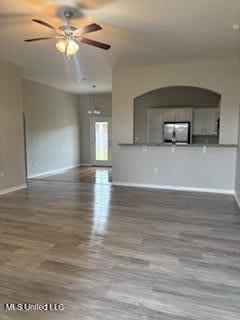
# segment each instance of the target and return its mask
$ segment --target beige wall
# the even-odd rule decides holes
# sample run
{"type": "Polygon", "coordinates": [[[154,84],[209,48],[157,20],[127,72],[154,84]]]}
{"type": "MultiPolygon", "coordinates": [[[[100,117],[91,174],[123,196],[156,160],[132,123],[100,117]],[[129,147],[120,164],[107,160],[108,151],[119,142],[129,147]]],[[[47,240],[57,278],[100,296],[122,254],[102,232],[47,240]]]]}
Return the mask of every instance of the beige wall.
{"type": "MultiPolygon", "coordinates": [[[[207,188],[212,185],[211,180],[216,178],[219,173],[219,178],[213,189],[225,189],[234,190],[235,168],[235,150],[229,151],[227,156],[222,156],[228,152],[219,152],[216,150],[207,153],[206,157],[212,157],[207,161],[200,161],[202,157],[199,157],[198,166],[203,166],[205,180],[202,179],[201,173],[193,175],[193,167],[185,171],[183,176],[177,175],[173,181],[168,178],[171,171],[171,167],[167,165],[169,159],[164,156],[164,160],[159,159],[157,164],[158,170],[158,174],[152,177],[156,156],[156,151],[149,148],[147,159],[144,153],[131,148],[124,150],[118,146],[119,142],[133,142],[133,102],[134,98],[142,94],[151,90],[167,86],[178,85],[185,85],[201,87],[215,91],[222,95],[220,110],[221,116],[220,143],[237,143],[238,132],[239,96],[239,64],[237,60],[227,59],[222,60],[209,60],[194,62],[188,62],[180,64],[165,66],[158,66],[127,69],[115,69],[113,72],[113,113],[112,117],[113,139],[113,180],[116,182],[133,183],[138,182],[140,183],[162,185],[164,179],[164,184],[184,186],[188,188],[207,188]],[[135,165],[136,161],[141,163],[141,168],[135,165]],[[226,173],[223,177],[221,173],[222,169],[226,173]],[[225,161],[219,161],[219,155],[223,160],[225,157],[225,161]]],[[[195,154],[193,157],[193,150],[186,149],[184,155],[177,157],[177,153],[170,165],[178,167],[178,169],[185,168],[185,161],[189,158],[196,159],[195,154]],[[182,165],[177,162],[181,159],[182,165]]],[[[194,166],[190,161],[189,166],[194,166]]],[[[160,148],[157,152],[162,152],[160,148]]]]}
{"type": "Polygon", "coordinates": [[[16,67],[6,63],[0,62],[0,177],[2,172],[2,178],[0,178],[0,193],[6,189],[25,184],[25,168],[23,134],[23,122],[22,113],[23,111],[22,96],[21,77],[20,70],[16,67]]]}
{"type": "MultiPolygon", "coordinates": [[[[90,95],[79,95],[80,111],[81,133],[81,163],[84,164],[90,164],[91,162],[91,151],[90,130],[90,120],[91,116],[89,116],[88,111],[92,106],[92,96],[90,95]]],[[[105,94],[97,94],[96,97],[97,104],[101,112],[100,116],[105,117],[111,117],[112,113],[112,97],[111,93],[107,93],[105,94]]]]}
{"type": "Polygon", "coordinates": [[[26,122],[27,159],[28,176],[35,176],[73,166],[79,164],[80,160],[80,128],[79,109],[78,96],[50,87],[30,81],[24,79],[23,84],[24,111],[26,122]]]}

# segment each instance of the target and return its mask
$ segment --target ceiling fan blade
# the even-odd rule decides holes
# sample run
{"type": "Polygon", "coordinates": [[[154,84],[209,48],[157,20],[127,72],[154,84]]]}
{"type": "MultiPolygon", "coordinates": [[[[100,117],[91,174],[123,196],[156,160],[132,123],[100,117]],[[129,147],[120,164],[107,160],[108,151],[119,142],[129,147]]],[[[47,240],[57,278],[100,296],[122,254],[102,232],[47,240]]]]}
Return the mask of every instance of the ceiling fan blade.
{"type": "Polygon", "coordinates": [[[80,27],[80,28],[76,30],[76,34],[79,35],[80,35],[93,32],[97,31],[102,29],[103,28],[99,25],[95,23],[82,27],[80,27]]]}
{"type": "Polygon", "coordinates": [[[56,30],[54,26],[51,25],[44,21],[36,19],[32,19],[32,21],[38,23],[51,29],[56,30]]]}
{"type": "Polygon", "coordinates": [[[83,38],[79,41],[82,43],[93,46],[106,50],[108,50],[112,47],[110,45],[96,41],[90,39],[84,38],[83,38]]]}
{"type": "Polygon", "coordinates": [[[56,39],[56,37],[42,37],[38,38],[26,39],[23,41],[28,42],[39,41],[52,39],[56,39]]]}

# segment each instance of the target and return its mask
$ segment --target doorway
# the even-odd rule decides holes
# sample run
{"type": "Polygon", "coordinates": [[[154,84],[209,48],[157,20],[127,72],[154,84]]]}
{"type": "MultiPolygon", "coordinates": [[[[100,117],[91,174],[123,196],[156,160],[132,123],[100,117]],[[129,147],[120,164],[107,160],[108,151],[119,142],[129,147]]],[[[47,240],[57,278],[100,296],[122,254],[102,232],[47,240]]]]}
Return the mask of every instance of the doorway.
{"type": "Polygon", "coordinates": [[[109,117],[95,117],[91,119],[91,161],[93,166],[111,166],[111,118],[109,117]]]}

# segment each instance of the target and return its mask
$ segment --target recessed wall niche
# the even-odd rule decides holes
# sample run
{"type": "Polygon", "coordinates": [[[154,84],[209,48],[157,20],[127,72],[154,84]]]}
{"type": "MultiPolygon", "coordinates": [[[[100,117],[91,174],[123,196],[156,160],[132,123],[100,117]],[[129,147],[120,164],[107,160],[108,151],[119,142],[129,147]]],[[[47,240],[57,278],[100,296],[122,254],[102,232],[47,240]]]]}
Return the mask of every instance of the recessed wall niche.
{"type": "Polygon", "coordinates": [[[134,143],[164,143],[164,123],[169,122],[189,122],[191,127],[190,138],[190,143],[202,143],[215,144],[219,142],[220,108],[221,94],[204,88],[189,86],[179,86],[181,85],[159,88],[145,93],[139,96],[134,99],[134,143]]]}

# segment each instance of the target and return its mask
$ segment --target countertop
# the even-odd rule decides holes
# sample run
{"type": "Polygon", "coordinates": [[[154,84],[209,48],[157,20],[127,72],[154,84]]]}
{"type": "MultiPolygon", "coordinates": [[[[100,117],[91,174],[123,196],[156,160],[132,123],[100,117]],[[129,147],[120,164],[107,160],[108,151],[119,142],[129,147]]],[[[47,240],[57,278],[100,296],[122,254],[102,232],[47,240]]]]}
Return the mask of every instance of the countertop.
{"type": "MultiPolygon", "coordinates": [[[[205,146],[209,148],[235,148],[239,147],[235,144],[178,144],[174,145],[178,148],[181,147],[190,148],[203,147],[205,146]]],[[[164,144],[150,143],[119,143],[119,146],[126,147],[172,147],[173,145],[174,144],[168,143],[164,144]]]]}

